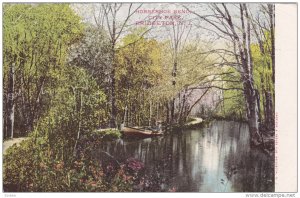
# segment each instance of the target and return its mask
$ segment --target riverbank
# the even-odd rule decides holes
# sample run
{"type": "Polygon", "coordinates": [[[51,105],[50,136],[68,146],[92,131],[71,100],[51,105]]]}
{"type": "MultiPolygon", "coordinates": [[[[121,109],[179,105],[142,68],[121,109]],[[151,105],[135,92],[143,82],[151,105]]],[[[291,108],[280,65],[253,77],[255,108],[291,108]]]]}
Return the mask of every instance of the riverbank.
{"type": "Polygon", "coordinates": [[[209,123],[209,120],[203,119],[199,117],[189,117],[185,123],[181,124],[174,124],[166,127],[167,134],[168,133],[172,131],[176,131],[186,129],[195,129],[200,128],[209,123]]]}

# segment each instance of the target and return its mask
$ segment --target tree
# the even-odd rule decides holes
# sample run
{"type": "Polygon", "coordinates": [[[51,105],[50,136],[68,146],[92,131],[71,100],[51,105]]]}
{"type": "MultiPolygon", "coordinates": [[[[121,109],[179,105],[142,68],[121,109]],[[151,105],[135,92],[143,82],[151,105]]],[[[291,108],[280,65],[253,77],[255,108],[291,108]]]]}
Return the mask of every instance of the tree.
{"type": "Polygon", "coordinates": [[[128,11],[127,15],[123,21],[118,23],[117,18],[118,13],[120,13],[120,8],[124,5],[121,3],[110,3],[108,4],[102,4],[102,7],[105,20],[106,28],[108,29],[111,48],[110,55],[110,76],[109,74],[111,86],[110,87],[111,91],[110,96],[111,110],[110,127],[114,128],[115,126],[116,128],[116,115],[117,111],[115,102],[116,102],[115,86],[116,82],[115,78],[116,68],[116,60],[117,42],[123,32],[125,27],[126,27],[129,20],[136,10],[141,7],[141,5],[134,9],[133,8],[133,4],[129,4],[128,7],[128,11]]]}
{"type": "Polygon", "coordinates": [[[106,31],[100,27],[96,27],[90,24],[85,24],[85,29],[84,36],[80,40],[80,41],[71,46],[69,58],[69,64],[79,67],[83,68],[89,72],[97,80],[98,84],[104,88],[107,84],[108,80],[107,76],[109,72],[110,50],[111,48],[108,36],[106,31]]]}
{"type": "MultiPolygon", "coordinates": [[[[128,119],[127,123],[132,124],[143,124],[147,125],[145,121],[151,122],[152,112],[151,111],[152,105],[158,100],[153,96],[157,94],[151,89],[158,85],[160,80],[163,76],[162,71],[162,48],[160,43],[153,39],[141,38],[139,34],[145,30],[143,29],[134,29],[131,34],[126,35],[122,40],[122,45],[116,56],[117,57],[116,72],[116,98],[118,109],[122,110],[119,114],[123,115],[125,107],[128,107],[128,119]]],[[[123,117],[118,118],[123,120],[123,117]]]]}
{"type": "MultiPolygon", "coordinates": [[[[65,62],[67,53],[67,48],[80,37],[82,27],[80,23],[80,19],[71,9],[68,4],[4,4],[4,19],[3,23],[4,39],[4,101],[4,120],[6,120],[12,115],[11,110],[14,106],[14,117],[16,121],[13,125],[14,130],[21,134],[26,134],[26,132],[31,131],[39,118],[49,109],[49,102],[55,93],[54,88],[58,86],[57,82],[58,76],[65,62]],[[11,79],[12,73],[15,80],[11,79]],[[14,68],[11,67],[14,63],[14,68]]],[[[4,126],[5,131],[8,131],[9,122],[5,121],[4,126]]]]}
{"type": "MultiPolygon", "coordinates": [[[[179,52],[184,46],[191,30],[191,26],[184,23],[182,24],[175,24],[176,21],[172,20],[174,23],[171,30],[169,30],[170,41],[171,46],[170,46],[172,57],[173,62],[172,79],[172,83],[175,89],[176,84],[176,80],[178,65],[178,60],[179,52]]],[[[175,110],[175,97],[173,97],[170,102],[170,110],[171,108],[170,117],[170,123],[173,123],[175,119],[175,114],[174,116],[175,110]]]]}
{"type": "MultiPolygon", "coordinates": [[[[84,69],[88,73],[96,80],[97,84],[104,92],[106,96],[110,95],[110,80],[109,76],[110,70],[110,58],[111,48],[109,39],[106,31],[100,27],[96,27],[90,24],[86,24],[84,35],[80,41],[74,44],[70,49],[69,62],[70,65],[79,67],[84,69]]],[[[103,116],[99,117],[99,121],[97,123],[102,127],[106,127],[108,119],[110,116],[110,112],[108,108],[104,107],[105,112],[103,116]]]]}
{"type": "Polygon", "coordinates": [[[252,20],[249,13],[249,9],[246,4],[231,5],[232,9],[228,9],[228,6],[223,3],[221,4],[212,4],[208,6],[212,14],[210,15],[202,15],[195,12],[186,7],[188,9],[196,15],[205,23],[208,24],[209,28],[206,28],[220,37],[231,43],[231,50],[229,50],[229,53],[234,55],[236,62],[235,64],[231,64],[227,61],[227,65],[231,65],[239,71],[241,79],[243,86],[243,92],[245,100],[248,120],[251,135],[251,139],[253,143],[261,142],[262,138],[261,134],[259,130],[258,108],[258,104],[257,102],[258,92],[254,85],[255,85],[253,74],[253,61],[251,45],[253,41],[251,28],[251,24],[252,20]],[[235,7],[239,13],[238,18],[233,18],[230,12],[235,7]]]}
{"type": "Polygon", "coordinates": [[[262,116],[265,119],[261,121],[264,128],[270,131],[274,131],[275,107],[275,90],[274,86],[275,82],[275,4],[263,4],[259,6],[261,12],[256,13],[255,17],[250,11],[252,24],[256,39],[258,40],[258,49],[254,44],[253,47],[256,53],[253,58],[256,63],[256,76],[257,82],[260,86],[258,88],[261,102],[262,106],[261,108],[262,116]]]}
{"type": "Polygon", "coordinates": [[[9,74],[8,91],[8,100],[7,105],[8,113],[7,130],[6,134],[7,138],[10,134],[10,138],[13,138],[14,132],[14,111],[15,107],[14,96],[14,89],[15,73],[14,69],[15,67],[14,63],[11,63],[9,69],[9,74]]]}

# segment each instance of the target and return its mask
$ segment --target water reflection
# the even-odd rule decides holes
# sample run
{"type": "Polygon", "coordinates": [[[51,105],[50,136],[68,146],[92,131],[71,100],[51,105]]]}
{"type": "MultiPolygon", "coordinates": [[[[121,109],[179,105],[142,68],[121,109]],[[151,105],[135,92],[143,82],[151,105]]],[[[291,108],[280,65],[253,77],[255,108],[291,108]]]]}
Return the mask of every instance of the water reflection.
{"type": "Polygon", "coordinates": [[[177,191],[200,192],[243,192],[274,191],[274,159],[269,157],[257,150],[250,149],[249,140],[249,134],[247,125],[243,123],[223,121],[213,121],[208,128],[193,130],[188,130],[174,134],[166,135],[162,137],[132,141],[126,140],[119,140],[115,142],[109,142],[99,145],[99,149],[96,154],[99,159],[103,157],[100,151],[103,150],[109,153],[120,161],[124,161],[129,158],[133,157],[138,159],[145,163],[147,174],[157,174],[164,179],[160,190],[164,190],[175,187],[177,191]]]}

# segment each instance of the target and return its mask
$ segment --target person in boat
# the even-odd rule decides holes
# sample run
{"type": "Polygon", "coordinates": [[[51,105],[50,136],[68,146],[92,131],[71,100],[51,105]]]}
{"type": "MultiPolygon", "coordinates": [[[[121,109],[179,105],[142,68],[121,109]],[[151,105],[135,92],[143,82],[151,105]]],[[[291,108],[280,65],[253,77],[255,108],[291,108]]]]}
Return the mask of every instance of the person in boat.
{"type": "Polygon", "coordinates": [[[125,125],[125,123],[121,123],[120,128],[121,132],[122,131],[125,125]]]}
{"type": "Polygon", "coordinates": [[[156,121],[156,126],[154,132],[162,132],[162,122],[160,121],[156,121]]]}

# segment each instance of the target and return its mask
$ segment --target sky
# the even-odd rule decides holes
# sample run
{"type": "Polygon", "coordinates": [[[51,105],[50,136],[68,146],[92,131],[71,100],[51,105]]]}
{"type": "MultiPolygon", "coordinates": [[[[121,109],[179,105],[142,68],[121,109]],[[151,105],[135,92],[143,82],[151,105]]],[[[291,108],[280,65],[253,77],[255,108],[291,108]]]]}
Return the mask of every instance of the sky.
{"type": "MultiPolygon", "coordinates": [[[[172,23],[177,24],[178,29],[177,32],[183,32],[182,36],[186,43],[192,43],[199,42],[207,44],[208,47],[221,48],[229,48],[228,41],[215,33],[219,31],[209,31],[211,30],[217,30],[206,22],[202,20],[196,15],[188,11],[186,7],[190,10],[202,16],[208,16],[214,14],[212,9],[209,8],[210,4],[206,3],[188,3],[184,4],[178,3],[133,3],[131,9],[131,13],[133,13],[126,25],[119,39],[120,41],[123,36],[129,33],[132,29],[141,27],[152,28],[147,34],[146,37],[155,39],[161,41],[169,40],[173,37],[174,39],[174,33],[172,23]],[[160,14],[157,12],[163,12],[160,14]]],[[[95,24],[95,17],[98,21],[101,15],[101,8],[104,3],[81,3],[79,4],[72,4],[72,8],[82,17],[84,22],[95,24]]],[[[117,21],[119,22],[118,26],[121,27],[128,14],[130,3],[123,3],[116,15],[117,21]]],[[[240,28],[239,5],[227,3],[226,5],[233,18],[234,23],[237,24],[237,30],[240,28]]],[[[260,7],[256,2],[251,4],[247,4],[253,16],[258,16],[260,7]]],[[[261,21],[264,21],[264,17],[260,14],[261,21]]],[[[253,42],[255,42],[255,37],[253,34],[253,42]]]]}
{"type": "MultiPolygon", "coordinates": [[[[186,11],[185,5],[187,7],[191,10],[201,15],[207,15],[212,14],[209,8],[209,3],[188,3],[184,4],[178,3],[133,3],[131,10],[134,10],[141,6],[136,13],[132,15],[131,19],[128,24],[133,26],[136,22],[147,19],[153,21],[155,16],[158,16],[157,12],[149,14],[142,13],[142,11],[147,10],[153,10],[153,9],[161,11],[168,11],[168,13],[164,13],[159,15],[163,18],[159,21],[171,21],[170,16],[174,15],[179,16],[181,20],[188,21],[194,21],[200,18],[191,13],[185,13],[181,12],[181,14],[175,11],[186,11]]],[[[84,21],[92,22],[93,24],[94,20],[93,13],[98,14],[101,7],[104,3],[82,3],[80,4],[73,4],[72,6],[78,14],[84,18],[84,21]]],[[[122,6],[117,14],[117,20],[121,21],[125,19],[128,13],[129,3],[123,3],[122,6]]],[[[233,17],[239,15],[238,4],[232,4],[226,3],[228,8],[233,17]]],[[[259,8],[259,4],[248,4],[249,9],[250,8],[255,16],[259,8]]]]}

